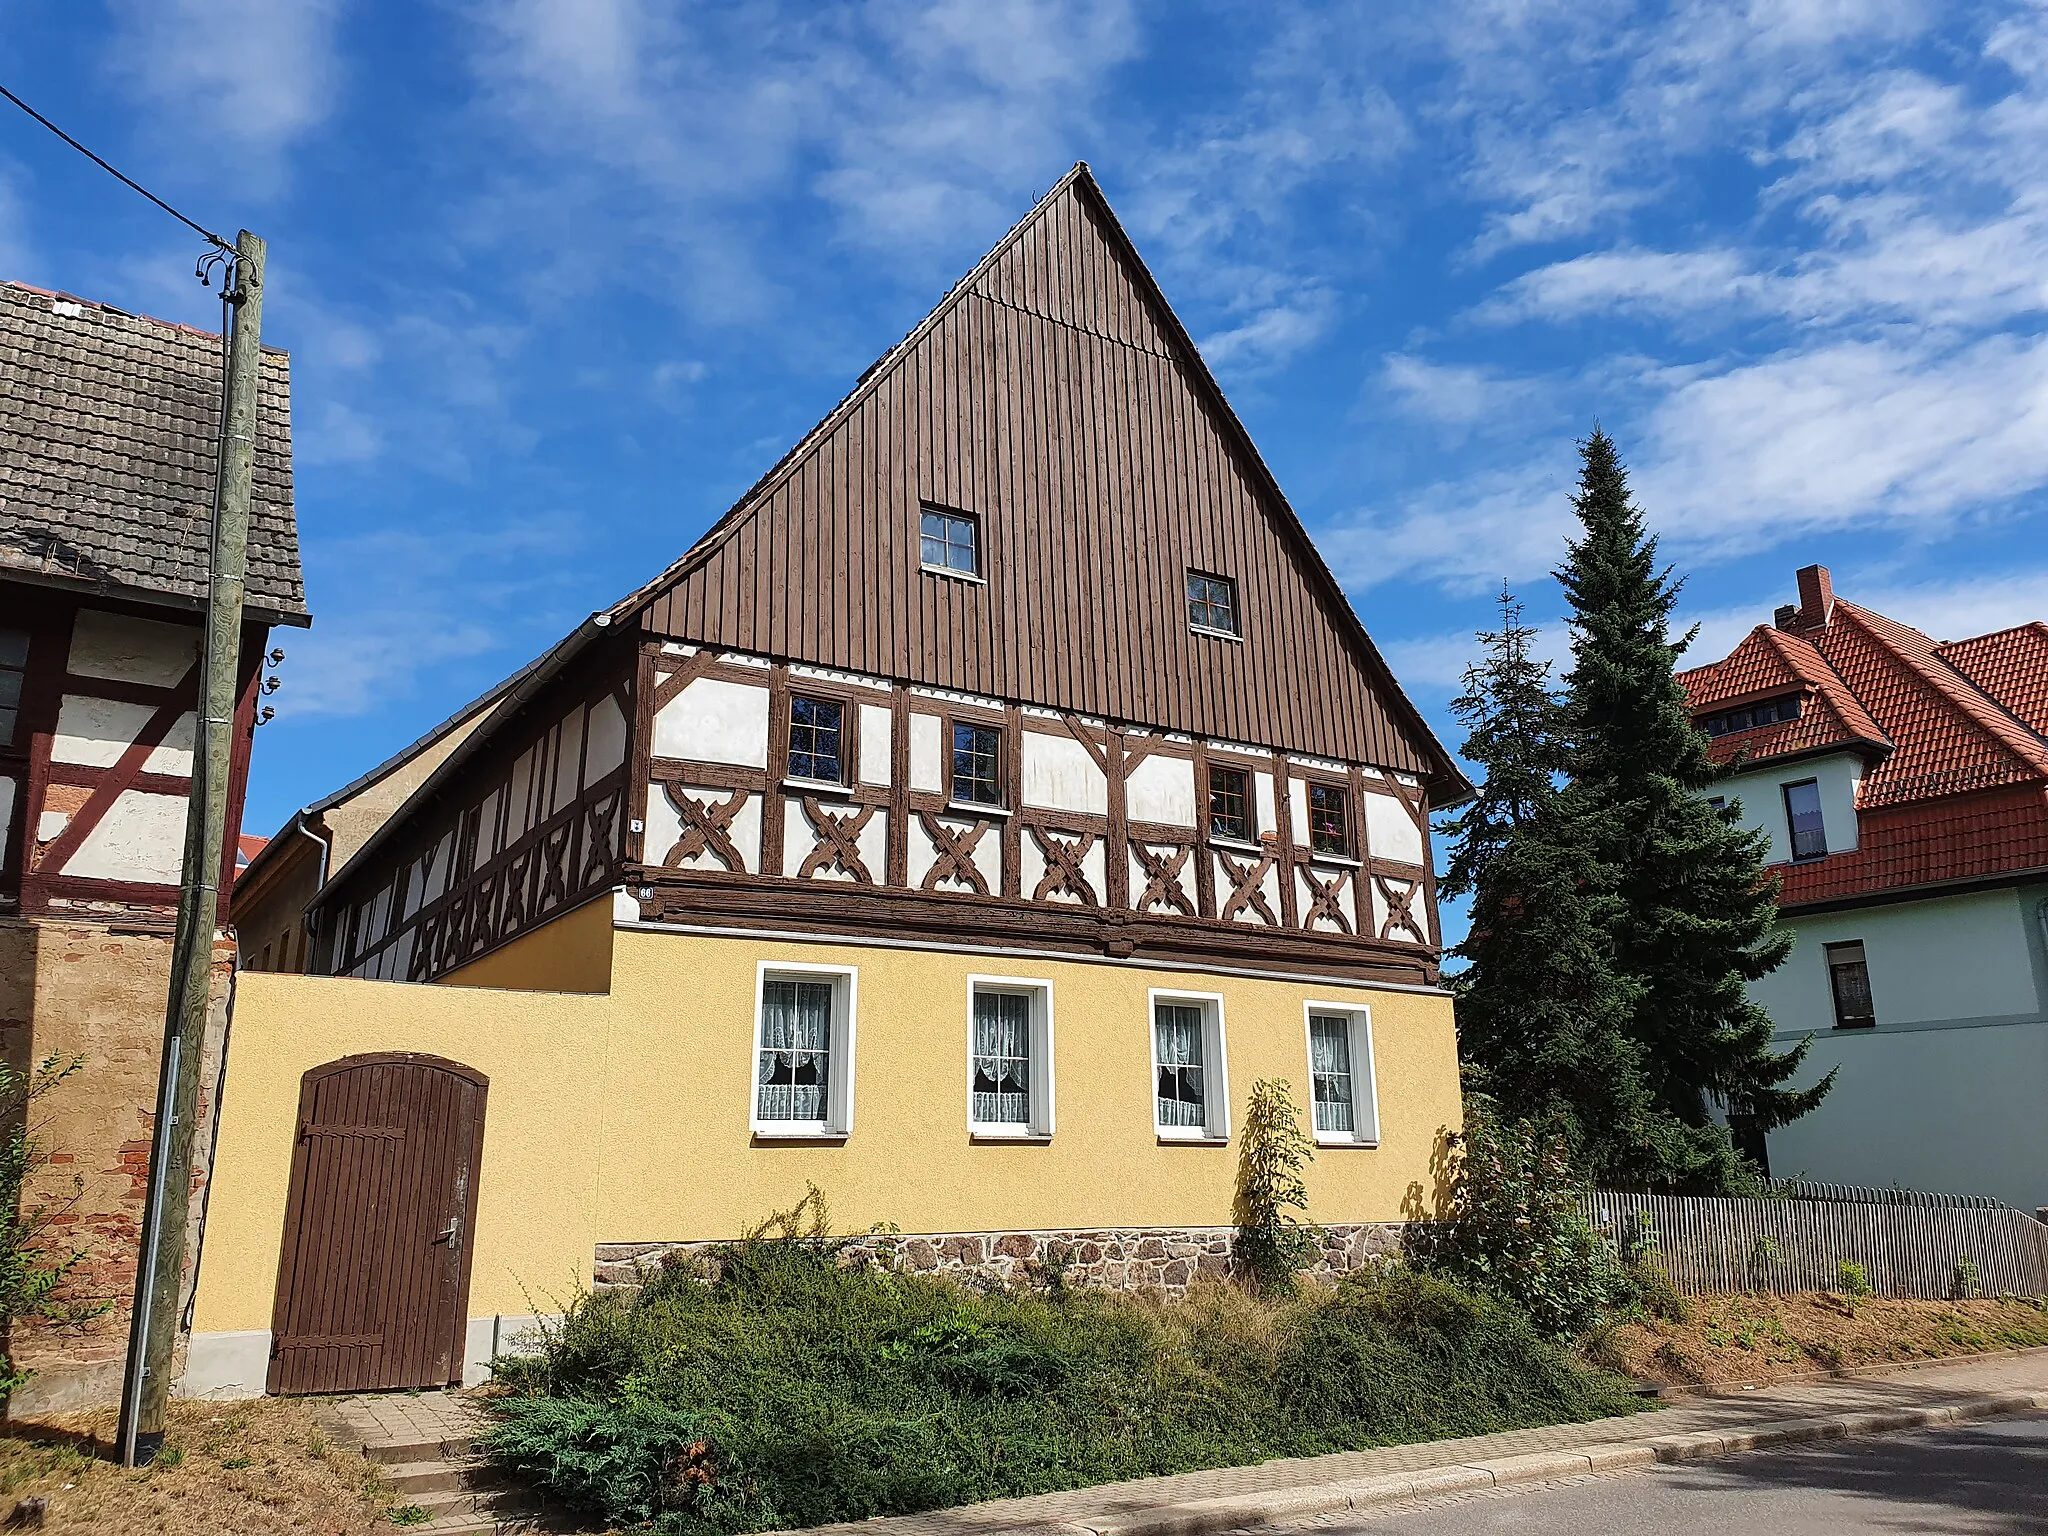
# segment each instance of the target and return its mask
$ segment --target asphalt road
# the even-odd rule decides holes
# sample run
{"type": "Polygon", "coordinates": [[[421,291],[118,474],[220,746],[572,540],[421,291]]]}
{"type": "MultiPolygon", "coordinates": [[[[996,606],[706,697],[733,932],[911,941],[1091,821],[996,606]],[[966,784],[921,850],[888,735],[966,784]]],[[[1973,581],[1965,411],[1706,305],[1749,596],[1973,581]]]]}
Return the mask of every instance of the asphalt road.
{"type": "Polygon", "coordinates": [[[2048,1531],[2048,1418],[1986,1421],[1953,1429],[1885,1435],[1778,1453],[1751,1454],[1459,1496],[1322,1520],[1294,1528],[1302,1536],[1377,1535],[1397,1529],[1404,1536],[1468,1536],[1499,1531],[1524,1536],[1627,1536],[1642,1532],[1687,1536],[1829,1536],[1839,1533],[1936,1534],[1943,1536],[2040,1536],[2048,1531]]]}

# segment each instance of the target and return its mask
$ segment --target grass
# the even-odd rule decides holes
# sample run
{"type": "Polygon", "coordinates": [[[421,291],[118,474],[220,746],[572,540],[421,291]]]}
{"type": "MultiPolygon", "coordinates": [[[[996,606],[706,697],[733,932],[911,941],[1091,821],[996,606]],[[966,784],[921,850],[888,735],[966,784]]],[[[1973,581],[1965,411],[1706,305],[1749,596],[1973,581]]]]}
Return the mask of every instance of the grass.
{"type": "Polygon", "coordinates": [[[321,1536],[367,1536],[392,1529],[386,1514],[391,1503],[370,1464],[355,1452],[329,1448],[308,1403],[294,1400],[262,1400],[236,1404],[172,1403],[165,1450],[154,1467],[130,1473],[105,1458],[114,1436],[116,1414],[111,1409],[9,1422],[0,1434],[0,1524],[23,1497],[40,1496],[48,1502],[43,1531],[96,1536],[321,1536]]]}
{"type": "Polygon", "coordinates": [[[830,1243],[761,1239],[728,1249],[713,1280],[676,1265],[637,1295],[583,1299],[537,1358],[500,1366],[515,1390],[495,1402],[498,1423],[482,1444],[500,1464],[573,1506],[621,1526],[650,1521],[666,1531],[736,1531],[812,1525],[1205,1468],[1604,1416],[1636,1406],[1624,1384],[1577,1364],[1511,1309],[1403,1267],[1290,1299],[1259,1299],[1234,1286],[1205,1285],[1177,1302],[1108,1292],[968,1290],[943,1280],[842,1264],[830,1243]]]}
{"type": "Polygon", "coordinates": [[[1760,1381],[1865,1365],[1937,1359],[2048,1344],[2048,1303],[2026,1300],[1899,1300],[1836,1292],[1792,1296],[1757,1294],[1692,1298],[1682,1317],[1633,1319],[1599,1331],[1585,1343],[1586,1357],[1607,1369],[1665,1385],[1760,1381]]]}

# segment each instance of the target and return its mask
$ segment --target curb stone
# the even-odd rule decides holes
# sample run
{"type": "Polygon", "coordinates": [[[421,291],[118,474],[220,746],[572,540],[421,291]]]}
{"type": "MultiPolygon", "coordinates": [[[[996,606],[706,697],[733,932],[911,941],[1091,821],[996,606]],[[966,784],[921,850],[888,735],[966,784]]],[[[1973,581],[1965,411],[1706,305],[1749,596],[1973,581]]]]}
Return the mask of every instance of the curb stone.
{"type": "Polygon", "coordinates": [[[1193,1501],[1130,1513],[1057,1522],[1034,1528],[1051,1536],[1203,1536],[1479,1488],[1543,1482],[1635,1466],[1703,1460],[1741,1452],[2048,1411],[2048,1393],[1978,1393],[1960,1402],[1933,1407],[1871,1410],[1775,1421],[1735,1429],[1662,1436],[1567,1451],[1543,1451],[1324,1485],[1193,1501]]]}

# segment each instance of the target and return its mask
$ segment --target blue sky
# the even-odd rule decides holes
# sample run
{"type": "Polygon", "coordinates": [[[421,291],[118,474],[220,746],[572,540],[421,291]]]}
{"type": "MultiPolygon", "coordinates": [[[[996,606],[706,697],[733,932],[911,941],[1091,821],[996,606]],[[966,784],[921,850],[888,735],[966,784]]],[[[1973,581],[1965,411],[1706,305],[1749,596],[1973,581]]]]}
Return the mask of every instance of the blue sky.
{"type": "MultiPolygon", "coordinates": [[[[988,0],[687,6],[644,0],[83,0],[16,10],[0,42],[0,78],[206,225],[265,234],[272,254],[266,338],[293,353],[298,505],[314,630],[289,634],[278,718],[259,733],[247,825],[258,832],[383,757],[682,551],[1078,157],[1088,160],[1393,665],[1454,747],[1444,706],[1503,577],[1548,621],[1579,437],[1597,417],[1618,439],[1686,592],[1706,660],[1791,596],[1796,565],[1827,562],[1842,592],[1949,638],[2048,613],[2048,8],[1872,0],[1626,6],[1590,1],[1333,5],[988,0]]],[[[16,116],[0,119],[0,274],[205,326],[217,321],[186,233],[16,116]]]]}

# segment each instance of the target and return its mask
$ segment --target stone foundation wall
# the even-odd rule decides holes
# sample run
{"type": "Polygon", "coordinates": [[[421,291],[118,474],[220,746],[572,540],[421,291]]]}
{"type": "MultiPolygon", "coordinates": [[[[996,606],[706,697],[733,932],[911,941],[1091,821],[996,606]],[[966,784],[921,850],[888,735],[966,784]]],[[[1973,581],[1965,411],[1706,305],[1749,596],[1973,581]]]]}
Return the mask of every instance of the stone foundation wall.
{"type": "MultiPolygon", "coordinates": [[[[1222,1279],[1234,1273],[1235,1230],[1229,1227],[1084,1229],[935,1234],[879,1234],[850,1240],[845,1250],[851,1262],[864,1255],[903,1271],[1009,1283],[1034,1283],[1063,1266],[1067,1283],[1180,1294],[1200,1275],[1222,1279]]],[[[722,1244],[712,1241],[601,1243],[596,1248],[592,1287],[600,1292],[637,1287],[670,1256],[702,1259],[722,1244]]],[[[1309,1273],[1335,1277],[1400,1252],[1405,1223],[1328,1224],[1321,1258],[1309,1273]]]]}

